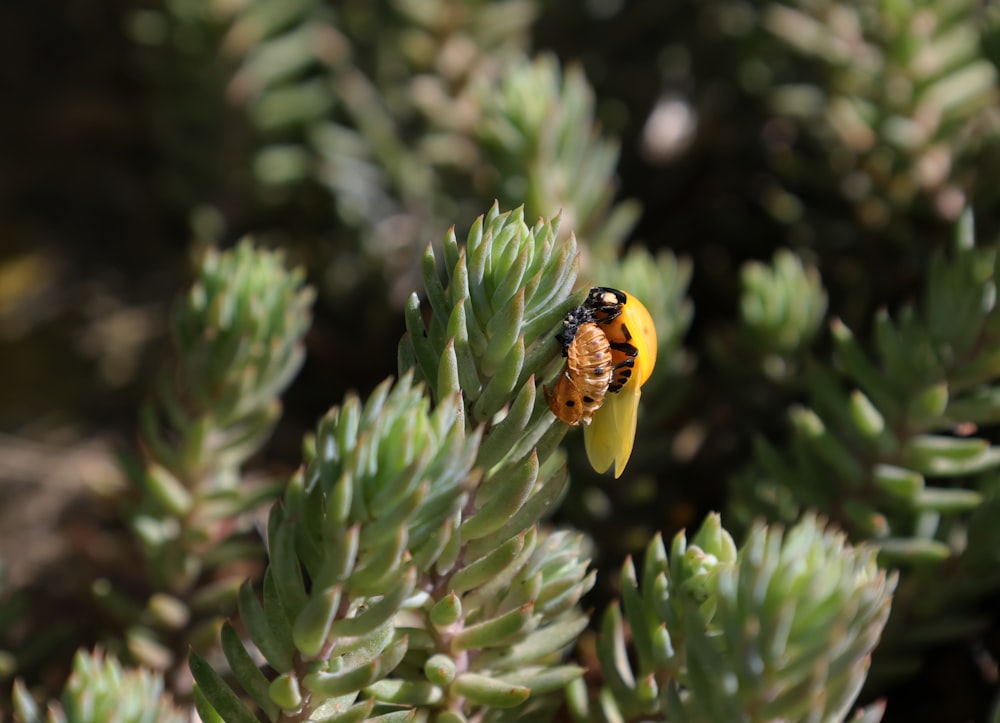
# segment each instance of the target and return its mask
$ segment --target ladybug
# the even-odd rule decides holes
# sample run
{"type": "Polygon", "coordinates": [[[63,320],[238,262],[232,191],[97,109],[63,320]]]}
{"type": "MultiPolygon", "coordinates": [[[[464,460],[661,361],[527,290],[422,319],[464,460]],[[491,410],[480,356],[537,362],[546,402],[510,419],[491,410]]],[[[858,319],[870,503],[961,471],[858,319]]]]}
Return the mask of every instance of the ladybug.
{"type": "Polygon", "coordinates": [[[591,289],[582,306],[585,315],[601,328],[608,340],[611,352],[614,375],[604,402],[592,416],[592,422],[584,430],[585,448],[592,467],[600,474],[606,471],[614,464],[614,478],[620,477],[630,457],[634,441],[641,387],[648,379],[655,365],[657,350],[656,330],[651,316],[641,301],[623,291],[606,287],[596,287],[591,289]]]}
{"type": "Polygon", "coordinates": [[[555,416],[568,425],[590,424],[594,413],[600,408],[614,379],[613,359],[609,341],[603,330],[593,320],[593,314],[590,309],[582,306],[570,312],[564,320],[564,330],[555,337],[563,347],[563,354],[567,359],[566,366],[551,394],[546,388],[545,395],[550,409],[555,416]]]}
{"type": "Polygon", "coordinates": [[[633,338],[623,315],[629,296],[624,292],[606,287],[596,287],[591,289],[582,307],[602,328],[609,339],[609,345],[612,350],[615,369],[614,379],[608,391],[619,392],[631,377],[638,354],[638,347],[632,343],[633,338]]]}

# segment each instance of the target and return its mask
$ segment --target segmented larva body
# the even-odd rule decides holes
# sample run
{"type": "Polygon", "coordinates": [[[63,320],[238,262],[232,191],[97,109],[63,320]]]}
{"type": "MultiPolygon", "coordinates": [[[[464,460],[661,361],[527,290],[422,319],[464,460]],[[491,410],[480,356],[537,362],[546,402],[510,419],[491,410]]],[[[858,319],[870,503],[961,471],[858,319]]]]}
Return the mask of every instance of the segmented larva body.
{"type": "Polygon", "coordinates": [[[566,367],[552,392],[546,394],[550,410],[562,421],[569,425],[590,424],[593,414],[602,406],[606,394],[614,379],[614,371],[610,344],[604,331],[593,321],[582,321],[571,314],[567,319],[565,331],[559,335],[567,360],[566,367]]]}

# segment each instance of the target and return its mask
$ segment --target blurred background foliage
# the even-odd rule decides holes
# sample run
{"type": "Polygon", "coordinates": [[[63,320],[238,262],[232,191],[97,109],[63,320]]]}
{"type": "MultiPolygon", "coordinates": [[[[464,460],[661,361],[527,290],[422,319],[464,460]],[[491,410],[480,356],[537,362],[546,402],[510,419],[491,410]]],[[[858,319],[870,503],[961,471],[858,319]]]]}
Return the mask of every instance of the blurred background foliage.
{"type": "MultiPolygon", "coordinates": [[[[169,300],[189,283],[192,257],[251,233],[264,245],[283,248],[318,293],[301,372],[284,395],[284,417],[251,465],[276,480],[298,463],[302,436],[348,389],[366,393],[395,370],[405,299],[420,284],[423,249],[453,224],[464,229],[497,198],[504,209],[524,204],[526,219],[561,214],[562,233],[576,232],[584,255],[581,279],[622,286],[672,315],[659,317],[661,372],[651,380],[628,485],[602,485],[587,468],[577,437],[567,441],[575,490],[561,514],[596,538],[598,570],[617,570],[625,553],[640,553],[656,530],[669,534],[729,505],[728,483],[758,476],[753,459],[761,437],[780,448],[802,429],[788,422],[789,405],[815,403],[815,365],[837,346],[829,321],[838,319],[862,341],[876,330],[881,308],[893,314],[918,300],[966,205],[976,209],[976,243],[989,246],[997,237],[1000,9],[968,0],[878,3],[843,0],[661,2],[657,0],[508,0],[501,2],[446,0],[121,0],[48,4],[18,0],[0,5],[0,62],[5,100],[0,145],[0,555],[3,559],[3,668],[54,694],[69,673],[74,650],[123,633],[136,614],[112,615],[93,581],[108,579],[146,604],[149,582],[132,575],[137,552],[119,512],[125,477],[119,454],[134,455],[138,408],[148,399],[166,351],[169,300]]],[[[986,585],[963,607],[964,622],[922,643],[933,652],[887,679],[888,721],[982,719],[997,683],[997,588],[986,585]]],[[[615,575],[602,575],[592,595],[598,608],[614,594],[615,575]]],[[[948,527],[952,536],[985,527],[983,507],[967,526],[948,527]]],[[[976,487],[992,501],[994,481],[976,487]]],[[[986,418],[979,436],[996,437],[986,418]]]]}

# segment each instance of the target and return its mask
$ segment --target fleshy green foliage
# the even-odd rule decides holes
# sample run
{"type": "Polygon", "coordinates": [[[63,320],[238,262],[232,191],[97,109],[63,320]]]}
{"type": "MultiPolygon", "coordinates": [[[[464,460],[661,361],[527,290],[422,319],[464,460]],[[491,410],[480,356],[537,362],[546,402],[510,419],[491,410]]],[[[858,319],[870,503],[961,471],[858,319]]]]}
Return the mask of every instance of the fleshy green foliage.
{"type": "MultiPolygon", "coordinates": [[[[240,592],[239,609],[247,640],[227,625],[221,640],[231,669],[252,701],[272,719],[355,721],[375,717],[500,721],[546,719],[560,703],[560,691],[583,670],[560,661],[587,623],[578,603],[595,579],[588,571],[588,546],[581,536],[538,527],[565,491],[567,476],[555,448],[563,432],[540,398],[536,375],[560,352],[551,336],[569,305],[576,260],[573,242],[555,244],[556,228],[547,222],[528,229],[519,213],[500,214],[496,207],[475,224],[463,249],[450,233],[444,247],[449,285],[442,287],[431,252],[426,257],[427,292],[433,312],[426,336],[419,315],[409,314],[410,337],[400,345],[404,372],[399,382],[382,384],[364,405],[353,397],[327,415],[307,449],[307,467],[288,487],[282,504],[273,508],[268,527],[269,563],[260,600],[249,584],[240,592]],[[265,678],[247,647],[252,643],[276,674],[265,678]],[[428,379],[432,393],[412,380],[417,373],[428,379]]],[[[254,720],[249,709],[206,661],[194,656],[191,665],[199,690],[196,700],[204,717],[214,710],[227,721],[254,720]]]]}
{"type": "Polygon", "coordinates": [[[740,302],[740,319],[746,345],[761,357],[761,364],[768,376],[782,378],[795,371],[794,358],[802,353],[819,330],[825,318],[827,303],[827,297],[815,268],[804,266],[801,260],[787,250],[778,250],[770,267],[760,262],[748,262],[741,270],[742,292],[740,302]]]}
{"type": "Polygon", "coordinates": [[[309,324],[313,291],[303,286],[303,272],[285,270],[283,255],[256,249],[246,240],[227,253],[209,249],[199,267],[197,280],[186,297],[176,305],[171,330],[177,354],[176,365],[162,374],[153,403],[144,408],[142,432],[151,456],[162,466],[191,482],[210,476],[218,469],[238,468],[267,438],[281,410],[277,397],[300,367],[304,356],[301,341],[309,324]]]}
{"type": "MultiPolygon", "coordinates": [[[[424,322],[415,296],[408,307],[408,334],[400,346],[401,380],[382,384],[363,406],[354,396],[326,416],[306,450],[307,467],[291,482],[268,524],[269,563],[260,599],[248,583],[238,601],[245,638],[231,625],[223,629],[222,644],[230,668],[255,707],[273,720],[548,720],[572,683],[571,707],[579,720],[615,720],[632,715],[737,720],[746,715],[794,719],[810,714],[835,720],[852,705],[867,671],[867,660],[887,617],[894,580],[875,566],[875,548],[854,548],[810,517],[786,534],[757,525],[741,553],[713,516],[688,545],[680,534],[669,558],[658,539],[648,548],[641,587],[629,562],[623,574],[623,601],[640,670],[634,673],[627,659],[621,609],[609,608],[597,656],[608,688],[590,701],[578,666],[561,660],[588,623],[578,604],[593,582],[583,537],[538,526],[564,492],[567,476],[554,449],[564,432],[539,398],[537,381],[559,350],[551,336],[570,305],[576,262],[573,242],[558,244],[558,226],[544,221],[529,229],[518,212],[500,214],[496,207],[475,223],[463,248],[450,232],[443,248],[446,282],[442,283],[430,248],[423,265],[431,320],[424,322]],[[274,673],[263,674],[249,645],[263,656],[274,673]]],[[[251,722],[256,714],[207,662],[195,654],[190,665],[198,686],[196,702],[204,718],[251,722]]]]}
{"type": "MultiPolygon", "coordinates": [[[[363,202],[351,215],[359,220],[395,196],[400,200],[429,200],[437,182],[422,167],[462,162],[461,157],[448,159],[439,153],[447,147],[430,130],[453,127],[463,101],[458,91],[481,62],[493,61],[524,44],[534,10],[530,3],[516,1],[478,8],[480,12],[464,12],[464,6],[451,0],[396,3],[392,14],[366,4],[346,5],[336,10],[313,0],[304,0],[291,6],[266,1],[239,10],[232,18],[226,49],[242,59],[232,88],[251,103],[252,119],[267,136],[293,138],[292,130],[305,131],[308,144],[323,160],[321,174],[344,202],[363,202]],[[396,71],[390,74],[371,61],[379,57],[393,59],[396,71]],[[407,128],[400,120],[423,117],[422,122],[407,128]],[[374,183],[372,187],[359,186],[357,172],[374,183]],[[392,99],[392,108],[381,103],[380,94],[392,99]],[[377,23],[381,32],[370,32],[377,23]]],[[[286,171],[302,163],[277,163],[295,147],[274,145],[265,149],[256,164],[262,180],[274,182],[294,176],[286,171]]]]}
{"type": "MultiPolygon", "coordinates": [[[[962,625],[948,617],[1000,587],[1000,576],[983,561],[981,551],[998,549],[1000,533],[984,521],[996,517],[995,493],[1000,454],[987,438],[976,436],[976,428],[1000,419],[996,362],[998,338],[996,250],[974,246],[971,214],[965,214],[949,256],[935,256],[919,308],[903,307],[894,319],[884,312],[877,320],[870,352],[841,321],[831,324],[841,378],[822,366],[814,369],[809,376],[810,403],[791,409],[792,442],[785,450],[761,439],[757,449],[758,468],[737,481],[733,507],[746,520],[761,513],[772,519],[795,520],[808,508],[826,510],[857,539],[870,539],[880,548],[883,561],[915,570],[902,578],[897,612],[907,622],[894,642],[892,622],[884,655],[896,646],[918,651],[923,641],[952,637],[962,625]],[[916,570],[938,570],[930,579],[916,570]]],[[[887,671],[906,672],[918,664],[919,658],[887,659],[887,671]]]]}
{"type": "MultiPolygon", "coordinates": [[[[997,73],[979,46],[980,29],[974,19],[979,7],[975,1],[871,4],[828,0],[798,0],[768,3],[761,14],[763,27],[799,55],[798,62],[787,64],[768,94],[775,116],[792,119],[804,130],[838,180],[840,193],[855,206],[860,223],[878,228],[892,221],[892,215],[925,197],[943,218],[956,218],[964,205],[977,174],[977,154],[983,146],[996,138],[1000,125],[994,108],[997,98],[997,73]]],[[[805,181],[812,171],[803,155],[785,151],[773,154],[776,167],[789,178],[805,181]]]]}
{"type": "Polygon", "coordinates": [[[748,263],[742,269],[741,319],[747,334],[751,336],[756,346],[777,354],[793,352],[807,344],[818,330],[825,315],[827,300],[815,269],[803,267],[802,261],[786,250],[776,252],[772,267],[755,261],[748,263]]]}
{"type": "Polygon", "coordinates": [[[532,60],[524,54],[537,7],[522,0],[469,5],[455,0],[410,0],[391,4],[391,11],[376,4],[347,3],[333,7],[318,0],[262,0],[252,3],[219,4],[214,13],[186,3],[172,5],[166,18],[147,10],[140,25],[163,25],[177,33],[199,38],[201,46],[215,44],[230,78],[226,90],[229,101],[244,109],[255,132],[253,174],[270,200],[288,202],[288,191],[314,181],[329,190],[341,221],[360,230],[364,242],[359,250],[376,265],[391,266],[388,255],[377,251],[390,242],[376,226],[389,218],[408,214],[425,226],[445,228],[449,219],[470,217],[493,198],[509,206],[525,204],[530,219],[563,213],[568,227],[587,237],[596,253],[610,260],[639,217],[635,203],[613,204],[618,145],[598,132],[593,92],[579,68],[563,74],[554,55],[532,60]]]}
{"type": "Polygon", "coordinates": [[[874,547],[850,547],[843,536],[809,515],[789,530],[757,524],[739,551],[716,517],[710,516],[689,543],[681,533],[675,537],[669,557],[658,536],[647,548],[640,580],[630,560],[622,570],[622,603],[606,610],[597,652],[606,683],[598,699],[589,699],[580,683],[574,683],[569,703],[578,721],[612,721],[637,718],[680,720],[844,720],[856,697],[867,672],[868,660],[888,615],[895,578],[877,566],[874,547]],[[624,625],[627,621],[635,654],[634,663],[627,654],[624,625]]]}
{"type": "Polygon", "coordinates": [[[94,584],[93,593],[101,605],[125,620],[128,650],[135,659],[160,669],[170,666],[193,643],[201,649],[198,636],[215,635],[218,614],[231,611],[242,577],[256,565],[262,550],[249,523],[235,521],[281,494],[279,483],[251,483],[241,478],[241,466],[264,445],[281,413],[280,396],[300,367],[304,356],[302,339],[310,323],[313,292],[303,284],[303,272],[286,270],[282,254],[258,249],[245,240],[230,251],[208,250],[201,261],[195,283],[175,307],[171,325],[176,356],[163,367],[155,393],[142,410],[141,422],[145,469],[132,470],[140,496],[134,509],[127,510],[130,524],[145,553],[151,593],[145,603],[134,603],[104,580],[94,584]],[[250,565],[224,575],[218,572],[237,564],[250,565]]]}
{"type": "MultiPolygon", "coordinates": [[[[204,257],[199,283],[171,320],[177,349],[142,417],[142,451],[119,525],[101,526],[71,510],[83,565],[71,575],[44,567],[0,605],[0,673],[20,667],[34,691],[69,667],[54,655],[39,675],[29,669],[63,634],[57,614],[33,601],[52,579],[57,612],[83,588],[100,601],[99,631],[109,648],[174,673],[190,647],[203,720],[539,720],[562,717],[563,687],[572,682],[575,713],[595,720],[843,718],[867,670],[867,655],[883,622],[893,576],[874,570],[871,548],[902,575],[875,664],[875,684],[917,669],[930,644],[973,641],[996,617],[979,614],[1000,589],[998,516],[996,250],[973,245],[969,218],[953,251],[934,256],[944,225],[974,200],[986,218],[997,197],[998,7],[974,0],[874,3],[851,0],[706,0],[700,3],[419,0],[169,0],[164,3],[81,4],[70,20],[36,14],[41,37],[59,43],[60,22],[87,39],[125,25],[136,46],[98,60],[66,78],[91,78],[94,66],[129,70],[53,99],[54,130],[20,158],[33,172],[13,175],[10,237],[37,235],[19,227],[22,210],[67,197],[67,214],[109,194],[100,180],[122,178],[115,157],[157,167],[127,206],[153,238],[135,238],[137,249],[176,248],[177,217],[202,204],[218,204],[218,229],[263,229],[309,264],[329,303],[315,337],[323,358],[305,396],[325,404],[357,386],[306,441],[304,466],[290,481],[243,470],[274,429],[282,393],[300,365],[312,294],[278,256],[249,248],[204,257]],[[546,410],[543,389],[564,363],[552,335],[589,284],[622,287],[645,302],[656,322],[661,354],[643,395],[636,454],[620,486],[589,474],[582,455],[559,449],[568,430],[546,410]],[[626,565],[622,606],[608,609],[599,658],[588,659],[581,597],[595,583],[587,558],[618,566],[620,548],[639,549],[655,528],[673,529],[729,501],[736,526],[756,524],[741,554],[713,517],[691,543],[651,544],[641,579],[626,565]],[[380,341],[421,276],[425,293],[408,298],[396,380],[369,391],[394,363],[380,341]],[[97,169],[75,169],[61,142],[72,138],[113,138],[97,169]],[[496,197],[502,205],[474,224],[463,247],[453,233],[418,259],[425,240],[467,223],[496,197]],[[65,182],[54,195],[36,174],[49,166],[98,183],[65,182]],[[547,522],[566,497],[561,517],[594,535],[594,542],[547,522]],[[722,483],[744,467],[757,434],[756,461],[734,479],[732,499],[722,500],[722,483]],[[829,519],[862,547],[850,548],[813,515],[829,519]],[[632,201],[614,203],[619,188],[648,202],[642,219],[632,201]],[[128,103],[104,104],[106,90],[125,86],[128,103]],[[620,149],[600,124],[622,135],[622,185],[615,176],[620,149]],[[625,237],[639,222],[641,240],[620,257],[625,237]],[[239,618],[220,632],[220,620],[239,600],[239,618]],[[277,498],[265,536],[259,512],[277,498]],[[909,293],[923,283],[924,299],[911,308],[909,293]],[[683,350],[697,301],[699,325],[683,350]],[[574,462],[572,496],[563,460],[574,462]],[[98,114],[80,99],[101,98],[98,114]]],[[[0,260],[0,343],[50,318],[33,303],[63,281],[58,262],[26,283],[21,261],[0,260]]],[[[86,211],[93,235],[112,240],[119,217],[86,211]]],[[[100,676],[73,680],[101,691],[100,676]]]]}
{"type": "MultiPolygon", "coordinates": [[[[443,251],[446,280],[442,285],[433,248],[429,244],[423,258],[424,285],[433,316],[425,328],[417,295],[411,295],[406,308],[407,335],[400,347],[400,369],[417,368],[438,400],[461,391],[471,423],[479,424],[490,420],[517,394],[515,405],[529,412],[533,406],[535,382],[528,379],[540,373],[561,351],[551,338],[563,317],[581,298],[569,298],[576,279],[577,255],[575,238],[559,239],[558,222],[539,222],[531,229],[524,223],[522,210],[501,214],[496,204],[485,218],[480,217],[470,230],[465,246],[460,248],[453,230],[446,236],[443,251]]],[[[523,420],[498,425],[513,443],[524,428],[523,420]]]]}
{"type": "Polygon", "coordinates": [[[73,662],[73,671],[66,685],[60,703],[50,703],[45,716],[20,681],[15,686],[15,719],[20,723],[185,723],[190,720],[188,714],[176,708],[164,691],[162,676],[143,669],[124,669],[113,656],[106,656],[99,648],[91,654],[79,650],[73,662]]]}
{"type": "Polygon", "coordinates": [[[244,106],[260,137],[253,168],[258,181],[273,189],[294,185],[312,177],[331,190],[341,219],[368,234],[380,220],[399,213],[415,212],[425,217],[443,213],[453,217],[467,199],[468,186],[447,182],[451,173],[468,174],[479,162],[478,153],[467,137],[469,103],[465,86],[481,67],[520,53],[536,11],[532,3],[518,0],[474,6],[452,0],[422,0],[393,3],[390,8],[371,3],[344,3],[335,7],[317,0],[273,1],[229,5],[214,20],[224,29],[223,52],[235,65],[228,90],[231,99],[244,106]]]}
{"type": "Polygon", "coordinates": [[[529,217],[565,214],[567,226],[588,237],[595,249],[610,257],[634,224],[639,211],[634,204],[619,205],[610,217],[618,146],[597,132],[592,91],[578,69],[562,74],[555,57],[547,56],[532,62],[522,53],[536,8],[520,0],[471,6],[451,0],[421,0],[396,4],[391,14],[360,3],[335,9],[311,0],[299,2],[294,10],[268,11],[274,0],[239,10],[231,19],[225,48],[241,60],[230,89],[249,104],[250,116],[267,142],[256,155],[256,176],[266,184],[285,184],[312,175],[333,192],[343,220],[368,230],[389,215],[406,212],[444,219],[467,213],[493,197],[510,206],[525,203],[529,217]],[[394,68],[389,74],[372,57],[394,68]]]}
{"type": "Polygon", "coordinates": [[[263,445],[281,414],[280,394],[303,363],[302,339],[309,324],[313,292],[303,285],[302,271],[290,272],[284,268],[282,254],[257,250],[247,241],[228,252],[208,251],[200,266],[198,278],[189,293],[175,308],[172,329],[177,359],[162,371],[154,398],[142,409],[141,428],[149,465],[143,483],[144,505],[132,522],[168,589],[181,589],[198,574],[199,566],[193,547],[215,520],[222,520],[260,503],[260,499],[238,485],[239,467],[263,445]],[[200,529],[185,529],[180,520],[200,517],[200,529]],[[212,511],[207,517],[206,504],[210,499],[212,511]]]}
{"type": "Polygon", "coordinates": [[[480,80],[474,92],[482,113],[476,130],[489,168],[495,177],[491,185],[505,205],[525,204],[528,216],[538,215],[546,217],[559,213],[564,226],[586,240],[591,253],[607,262],[616,257],[622,242],[637,220],[640,208],[634,202],[618,204],[611,210],[616,185],[608,181],[614,178],[618,157],[617,144],[600,135],[594,120],[594,94],[581,70],[574,66],[561,73],[557,60],[551,56],[543,56],[531,62],[520,58],[496,79],[480,80]]]}

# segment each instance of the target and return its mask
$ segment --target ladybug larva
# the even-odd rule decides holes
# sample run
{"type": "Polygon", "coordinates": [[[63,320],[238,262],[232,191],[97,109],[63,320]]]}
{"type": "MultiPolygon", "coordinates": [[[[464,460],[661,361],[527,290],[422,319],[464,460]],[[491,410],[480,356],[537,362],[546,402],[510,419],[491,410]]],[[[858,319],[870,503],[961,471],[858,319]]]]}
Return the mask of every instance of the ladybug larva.
{"type": "Polygon", "coordinates": [[[563,331],[556,337],[563,348],[563,354],[567,359],[565,368],[551,393],[546,390],[546,398],[550,409],[555,416],[568,425],[590,424],[593,415],[603,404],[607,391],[613,383],[615,370],[609,341],[604,331],[592,319],[592,312],[582,305],[569,313],[565,319],[563,331]]]}

